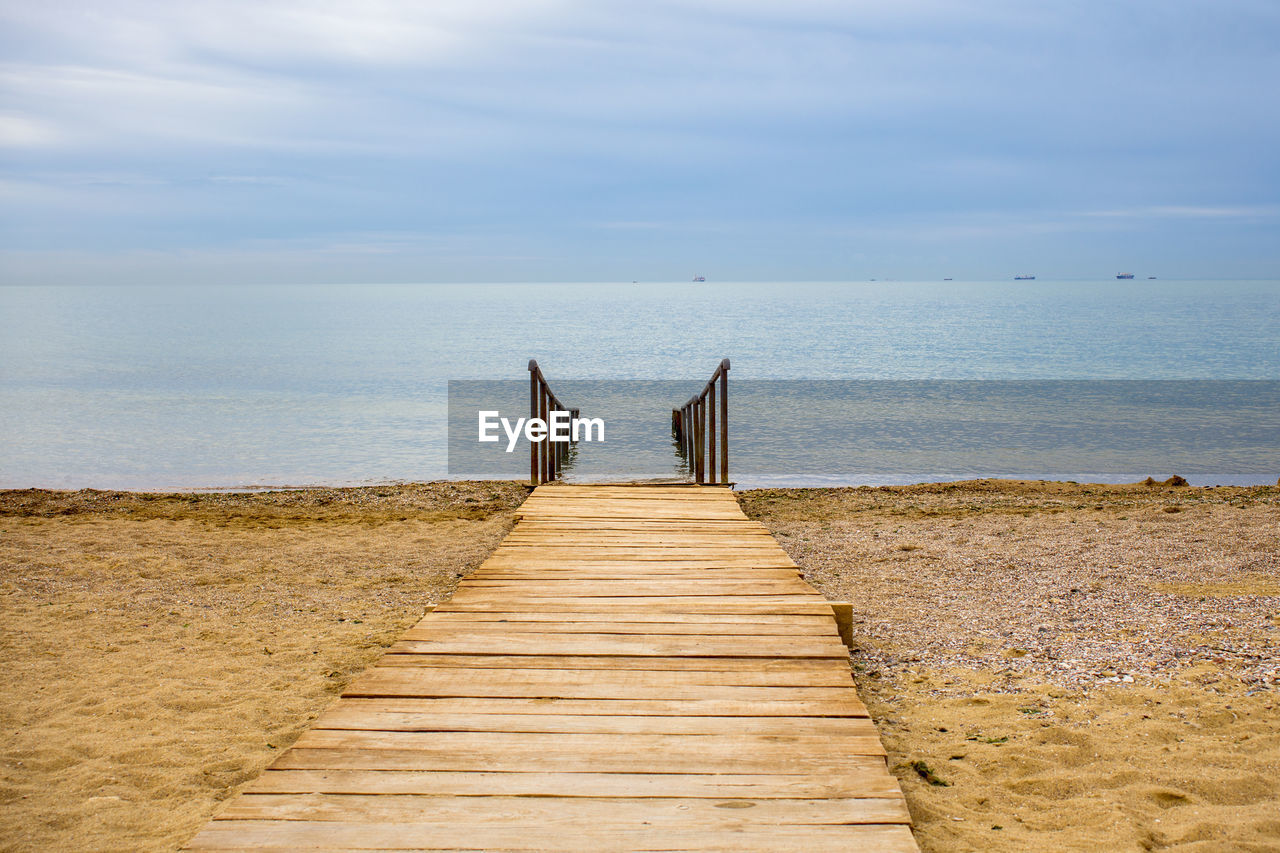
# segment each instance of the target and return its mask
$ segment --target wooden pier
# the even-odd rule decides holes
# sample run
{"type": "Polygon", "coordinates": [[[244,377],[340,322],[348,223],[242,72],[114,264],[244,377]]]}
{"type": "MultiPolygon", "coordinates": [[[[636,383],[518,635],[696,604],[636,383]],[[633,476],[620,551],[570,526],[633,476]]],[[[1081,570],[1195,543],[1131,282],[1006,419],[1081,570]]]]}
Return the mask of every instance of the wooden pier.
{"type": "Polygon", "coordinates": [[[226,806],[189,844],[187,850],[601,850],[916,851],[903,794],[888,771],[881,741],[856,693],[830,604],[800,578],[797,568],[762,526],[745,518],[728,488],[688,486],[555,486],[539,486],[520,510],[520,521],[492,556],[444,603],[416,624],[256,781],[226,806]]]}

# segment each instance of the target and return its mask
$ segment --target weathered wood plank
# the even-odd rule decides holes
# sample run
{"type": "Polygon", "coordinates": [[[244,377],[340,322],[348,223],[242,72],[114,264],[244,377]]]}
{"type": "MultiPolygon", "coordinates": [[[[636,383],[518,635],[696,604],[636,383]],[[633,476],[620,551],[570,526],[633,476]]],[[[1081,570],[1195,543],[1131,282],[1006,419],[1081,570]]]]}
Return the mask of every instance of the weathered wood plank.
{"type": "Polygon", "coordinates": [[[848,668],[844,661],[829,659],[789,658],[769,658],[621,656],[525,655],[508,655],[485,653],[465,655],[437,654],[417,654],[390,650],[376,665],[395,666],[402,656],[431,667],[491,668],[518,668],[526,670],[548,670],[581,669],[613,671],[634,670],[752,671],[819,672],[835,671],[847,676],[848,668]]]}
{"type": "Polygon", "coordinates": [[[883,767],[874,765],[861,769],[846,768],[844,773],[827,775],[765,774],[635,774],[528,772],[509,773],[434,771],[302,770],[270,769],[248,786],[248,791],[265,793],[412,794],[466,796],[651,797],[751,798],[888,797],[899,795],[898,783],[883,767]]]}
{"type": "Polygon", "coordinates": [[[655,830],[644,826],[578,827],[571,833],[560,827],[541,829],[537,826],[497,827],[482,823],[442,826],[352,821],[213,821],[191,843],[190,850],[480,850],[487,851],[544,850],[589,851],[613,850],[756,851],[771,853],[811,853],[815,850],[849,849],[865,853],[900,853],[918,850],[906,826],[788,826],[784,832],[769,824],[749,824],[728,832],[719,828],[655,830]]]}
{"type": "Polygon", "coordinates": [[[744,744],[657,755],[650,750],[631,749],[590,751],[570,746],[560,751],[536,747],[526,740],[524,744],[481,749],[433,748],[383,749],[355,741],[350,747],[291,747],[272,766],[279,769],[435,770],[505,772],[592,772],[662,774],[667,773],[753,773],[840,774],[862,759],[864,768],[884,765],[884,757],[875,753],[875,743],[857,744],[862,749],[839,755],[819,746],[789,745],[751,750],[744,744]]]}
{"type": "Polygon", "coordinates": [[[493,613],[523,612],[535,609],[545,613],[600,613],[617,612],[680,615],[818,615],[830,618],[831,609],[826,600],[791,597],[778,601],[761,597],[736,597],[729,602],[713,596],[699,599],[690,597],[676,599],[647,597],[609,598],[563,597],[551,599],[496,599],[460,602],[453,600],[437,606],[434,613],[488,612],[493,613]]]}
{"type": "Polygon", "coordinates": [[[862,717],[829,718],[815,717],[675,717],[627,715],[599,716],[552,714],[446,714],[414,708],[402,709],[406,703],[393,700],[361,700],[343,699],[322,714],[313,725],[314,729],[343,729],[373,731],[453,731],[530,732],[597,734],[655,734],[676,735],[739,734],[816,737],[854,736],[868,737],[877,733],[869,719],[862,717]]]}
{"type": "Polygon", "coordinates": [[[544,577],[540,579],[470,579],[462,581],[459,586],[459,594],[485,593],[492,590],[515,595],[535,595],[547,597],[606,595],[615,596],[633,595],[660,596],[694,595],[703,596],[714,594],[737,595],[809,595],[799,578],[773,579],[688,579],[684,578],[631,580],[627,579],[609,579],[583,580],[575,578],[544,577]]]}
{"type": "Polygon", "coordinates": [[[779,699],[819,701],[839,701],[850,687],[781,686],[777,687],[683,684],[663,684],[641,679],[629,683],[619,680],[590,680],[584,683],[573,683],[565,679],[530,680],[496,680],[435,678],[411,667],[379,667],[363,674],[347,687],[342,696],[374,698],[389,697],[441,698],[450,697],[566,699],[654,699],[688,701],[697,700],[721,700],[741,702],[768,701],[779,699]]]}
{"type": "Polygon", "coordinates": [[[852,681],[847,669],[842,672],[835,668],[761,671],[743,670],[718,671],[617,669],[567,670],[529,669],[517,667],[464,669],[428,666],[407,656],[391,656],[360,676],[349,690],[373,689],[369,685],[392,682],[417,686],[437,683],[441,688],[456,691],[483,685],[616,685],[652,688],[708,686],[814,687],[849,687],[852,681]]]}
{"type": "Polygon", "coordinates": [[[487,636],[460,636],[428,640],[402,640],[393,645],[393,651],[413,653],[480,654],[670,656],[709,657],[791,657],[847,659],[848,651],[837,637],[780,637],[766,647],[744,642],[739,638],[706,636],[643,636],[596,634],[553,635],[487,636]]]}
{"type": "Polygon", "coordinates": [[[250,793],[237,799],[219,814],[217,820],[285,820],[344,821],[356,816],[367,821],[443,825],[484,822],[487,826],[516,826],[564,827],[606,823],[669,829],[715,826],[741,828],[744,822],[767,822],[779,827],[822,825],[879,824],[905,824],[910,821],[903,801],[894,798],[736,799],[728,802],[698,798],[541,798],[496,796],[486,800],[461,797],[447,798],[407,794],[326,794],[296,795],[250,793]]]}
{"type": "Polygon", "coordinates": [[[564,595],[553,590],[540,594],[535,590],[514,592],[460,589],[453,599],[437,606],[437,612],[458,612],[476,608],[513,612],[532,610],[572,612],[576,611],[607,612],[617,609],[635,609],[642,612],[701,613],[779,615],[822,615],[830,617],[832,612],[829,603],[819,595],[700,595],[695,591],[685,595],[673,594],[647,595],[642,593],[613,595],[603,591],[598,595],[564,595]]]}
{"type": "Polygon", "coordinates": [[[564,634],[592,633],[597,634],[689,635],[724,635],[754,637],[779,636],[830,636],[833,632],[828,625],[752,625],[748,623],[709,623],[686,621],[621,621],[625,616],[611,621],[529,621],[509,620],[462,624],[440,620],[420,624],[403,635],[404,639],[434,639],[447,636],[483,635],[564,634]]]}
{"type": "Polygon", "coordinates": [[[755,762],[782,761],[768,772],[780,772],[788,768],[788,760],[807,758],[824,761],[855,755],[884,755],[875,730],[838,736],[757,734],[749,733],[677,734],[465,731],[431,732],[387,730],[311,729],[303,733],[294,744],[295,749],[346,749],[361,748],[402,751],[420,751],[431,754],[464,752],[508,756],[535,752],[548,756],[644,756],[658,751],[660,761],[683,755],[695,761],[705,758],[743,759],[743,751],[750,752],[755,762]]]}
{"type": "Polygon", "coordinates": [[[791,626],[818,629],[825,634],[832,620],[824,614],[731,614],[640,612],[619,616],[616,612],[584,610],[570,613],[558,613],[539,610],[526,610],[503,612],[453,612],[437,609],[429,620],[424,619],[417,627],[432,624],[486,625],[494,622],[515,624],[544,622],[570,624],[601,622],[612,623],[624,621],[629,624],[650,622],[663,623],[694,623],[702,625],[720,624],[729,626],[752,625],[763,627],[786,627],[791,626]]]}
{"type": "Polygon", "coordinates": [[[425,712],[455,714],[547,714],[616,716],[706,716],[767,717],[781,716],[842,717],[866,717],[868,711],[855,694],[851,692],[837,701],[782,698],[767,701],[744,701],[720,699],[605,699],[501,697],[471,697],[371,698],[349,697],[341,701],[374,701],[403,702],[406,707],[411,705],[425,712]]]}

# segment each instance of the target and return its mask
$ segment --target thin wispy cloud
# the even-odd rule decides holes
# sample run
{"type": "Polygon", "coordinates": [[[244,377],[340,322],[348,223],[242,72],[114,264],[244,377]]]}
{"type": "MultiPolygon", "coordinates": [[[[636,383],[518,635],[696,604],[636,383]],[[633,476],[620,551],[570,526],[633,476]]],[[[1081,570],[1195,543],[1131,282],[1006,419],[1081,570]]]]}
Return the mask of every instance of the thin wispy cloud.
{"type": "Polygon", "coordinates": [[[1274,275],[1277,271],[1280,123],[1267,82],[1280,78],[1280,10],[1262,2],[1014,3],[701,0],[644,4],[550,0],[348,4],[282,1],[72,3],[0,5],[0,213],[6,228],[0,248],[22,254],[22,264],[0,258],[0,280],[19,281],[36,269],[42,280],[81,279],[89,267],[64,258],[96,256],[103,281],[137,272],[115,262],[129,252],[182,260],[253,256],[252,241],[279,240],[266,278],[303,281],[316,272],[300,246],[290,273],[290,241],[368,258],[343,235],[399,233],[468,244],[456,259],[423,259],[411,243],[377,251],[399,280],[521,278],[509,259],[531,257],[528,278],[684,277],[691,267],[718,277],[858,278],[895,265],[939,276],[960,264],[977,276],[1031,263],[1075,275],[1169,257],[1195,276],[1230,265],[1240,275],[1274,275]]]}
{"type": "Polygon", "coordinates": [[[1208,206],[1185,205],[1181,206],[1167,205],[1138,208],[1091,211],[1086,216],[1105,218],[1128,219],[1167,218],[1184,219],[1245,219],[1249,220],[1272,219],[1280,217],[1280,205],[1208,206]]]}

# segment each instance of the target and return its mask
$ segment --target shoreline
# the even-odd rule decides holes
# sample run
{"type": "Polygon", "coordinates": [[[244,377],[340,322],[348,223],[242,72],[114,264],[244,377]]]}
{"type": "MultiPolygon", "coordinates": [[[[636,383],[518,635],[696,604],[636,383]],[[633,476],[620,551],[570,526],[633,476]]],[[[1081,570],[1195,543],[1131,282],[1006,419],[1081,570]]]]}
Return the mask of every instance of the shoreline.
{"type": "MultiPolygon", "coordinates": [[[[738,494],[746,513],[765,524],[828,599],[855,602],[853,677],[879,728],[926,851],[1133,848],[1179,844],[1275,851],[1280,825],[1270,811],[1280,796],[1280,599],[1280,488],[1048,483],[986,480],[913,486],[751,490],[738,494]]],[[[530,487],[520,483],[441,481],[435,483],[259,492],[160,493],[0,490],[0,660],[13,676],[0,691],[0,723],[9,735],[0,766],[0,846],[163,851],[180,845],[244,782],[253,777],[430,604],[439,602],[504,536],[530,487]]]]}
{"type": "MultiPolygon", "coordinates": [[[[258,494],[276,492],[303,492],[315,490],[353,490],[383,488],[420,487],[438,484],[499,483],[525,483],[523,480],[488,480],[440,478],[427,480],[392,479],[366,482],[346,482],[299,484],[262,484],[175,486],[100,486],[0,485],[0,495],[12,492],[97,492],[147,495],[258,494]]],[[[775,489],[804,490],[903,488],[976,483],[1032,483],[1041,485],[1062,484],[1111,488],[1136,485],[1151,485],[1141,478],[1114,480],[1058,477],[1038,478],[1008,477],[958,477],[950,479],[892,480],[857,483],[839,481],[823,482],[802,479],[790,480],[782,478],[765,481],[732,482],[734,493],[775,489]]],[[[1184,485],[1197,489],[1238,488],[1249,489],[1280,485],[1280,475],[1273,481],[1270,474],[1244,475],[1191,475],[1184,478],[1174,473],[1173,478],[1184,480],[1184,485]]],[[[577,485],[609,484],[617,480],[577,480],[567,470],[562,482],[577,485]]],[[[1168,483],[1168,478],[1160,480],[1148,475],[1152,483],[1168,483]]]]}

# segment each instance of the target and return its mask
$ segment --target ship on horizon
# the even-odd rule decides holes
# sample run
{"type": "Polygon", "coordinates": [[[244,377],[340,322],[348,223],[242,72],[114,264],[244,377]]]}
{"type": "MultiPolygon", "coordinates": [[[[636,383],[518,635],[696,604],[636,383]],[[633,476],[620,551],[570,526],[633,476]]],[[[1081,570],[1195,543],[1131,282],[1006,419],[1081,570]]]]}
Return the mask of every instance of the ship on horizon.
{"type": "Polygon", "coordinates": [[[1134,279],[1135,275],[1132,273],[1118,273],[1116,276],[1117,279],[1123,280],[1130,279],[1134,279]]]}
{"type": "Polygon", "coordinates": [[[705,275],[695,275],[692,279],[693,282],[705,282],[706,280],[705,275]]]}
{"type": "Polygon", "coordinates": [[[1033,274],[1022,274],[1013,276],[1015,281],[1030,280],[1035,280],[1036,276],[1033,274]]]}

